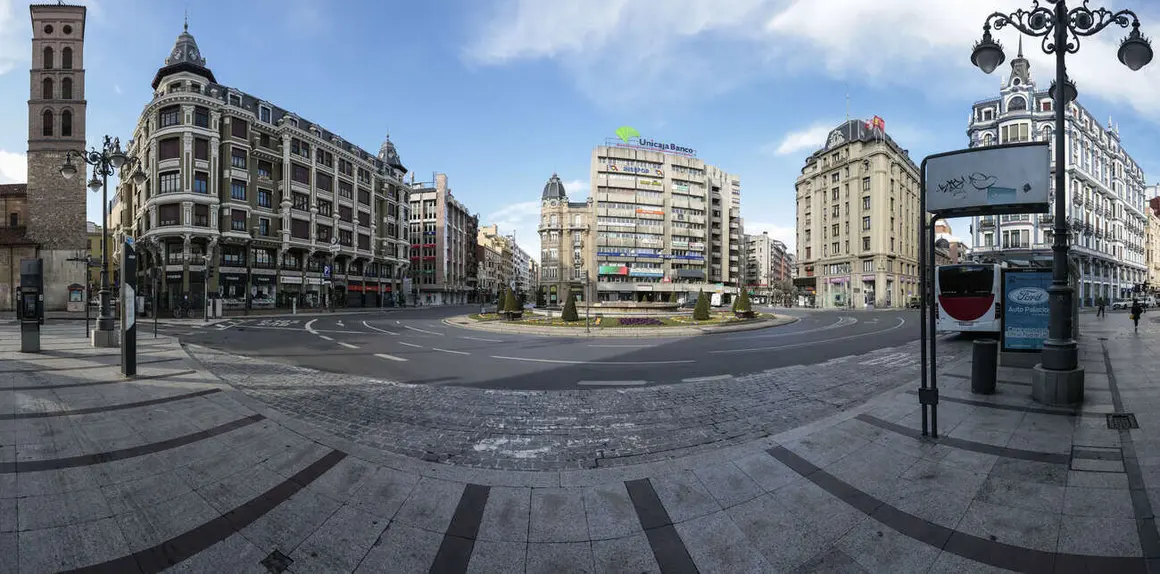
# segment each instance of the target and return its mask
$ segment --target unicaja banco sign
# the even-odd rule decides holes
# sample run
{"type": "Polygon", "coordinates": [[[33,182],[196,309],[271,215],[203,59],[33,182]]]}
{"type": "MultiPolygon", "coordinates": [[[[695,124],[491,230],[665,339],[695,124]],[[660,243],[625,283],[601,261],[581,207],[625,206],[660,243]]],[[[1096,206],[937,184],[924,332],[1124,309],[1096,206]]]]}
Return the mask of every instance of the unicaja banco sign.
{"type": "Polygon", "coordinates": [[[622,126],[615,131],[618,141],[609,139],[615,147],[624,147],[682,155],[691,157],[696,155],[695,149],[671,143],[662,142],[642,137],[638,130],[629,126],[622,126]]]}

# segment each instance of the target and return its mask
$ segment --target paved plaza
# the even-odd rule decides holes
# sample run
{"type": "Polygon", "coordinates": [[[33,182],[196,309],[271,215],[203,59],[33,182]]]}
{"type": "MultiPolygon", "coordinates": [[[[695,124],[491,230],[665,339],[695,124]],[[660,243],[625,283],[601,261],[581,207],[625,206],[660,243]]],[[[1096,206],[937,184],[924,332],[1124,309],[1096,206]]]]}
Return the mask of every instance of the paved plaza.
{"type": "Polygon", "coordinates": [[[531,391],[406,384],[249,358],[164,337],[141,337],[139,377],[123,379],[115,352],[88,347],[73,324],[47,325],[39,355],[20,354],[14,326],[0,332],[0,572],[48,572],[75,569],[97,572],[656,572],[918,572],[1053,571],[1145,572],[1156,567],[1160,546],[1153,510],[1160,501],[1159,376],[1160,325],[1146,321],[1137,336],[1122,313],[1101,320],[1085,313],[1081,346],[1088,390],[1082,410],[1050,408],[1031,402],[1028,372],[1003,366],[996,395],[971,395],[968,355],[957,351],[940,360],[939,440],[922,439],[917,398],[916,343],[743,377],[637,388],[531,391]],[[1131,413],[1139,428],[1110,429],[1108,414],[1131,413]]]}

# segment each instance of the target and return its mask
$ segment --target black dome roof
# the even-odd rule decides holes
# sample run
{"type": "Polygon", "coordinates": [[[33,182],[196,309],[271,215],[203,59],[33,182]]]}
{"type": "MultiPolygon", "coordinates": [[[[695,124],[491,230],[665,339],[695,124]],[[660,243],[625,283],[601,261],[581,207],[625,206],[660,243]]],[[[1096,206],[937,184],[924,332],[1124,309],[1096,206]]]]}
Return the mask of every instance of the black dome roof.
{"type": "Polygon", "coordinates": [[[567,199],[565,188],[557,174],[553,173],[553,174],[546,184],[543,191],[542,198],[544,200],[555,199],[567,199]]]}

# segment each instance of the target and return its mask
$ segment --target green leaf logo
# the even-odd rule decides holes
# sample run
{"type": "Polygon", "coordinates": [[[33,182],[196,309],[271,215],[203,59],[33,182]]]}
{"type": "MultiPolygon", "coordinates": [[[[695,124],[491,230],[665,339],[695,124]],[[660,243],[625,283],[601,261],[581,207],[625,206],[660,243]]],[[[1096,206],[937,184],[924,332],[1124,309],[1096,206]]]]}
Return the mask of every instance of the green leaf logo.
{"type": "Polygon", "coordinates": [[[621,126],[615,132],[616,134],[623,142],[627,144],[630,138],[637,137],[639,138],[641,134],[634,128],[627,126],[621,126]]]}

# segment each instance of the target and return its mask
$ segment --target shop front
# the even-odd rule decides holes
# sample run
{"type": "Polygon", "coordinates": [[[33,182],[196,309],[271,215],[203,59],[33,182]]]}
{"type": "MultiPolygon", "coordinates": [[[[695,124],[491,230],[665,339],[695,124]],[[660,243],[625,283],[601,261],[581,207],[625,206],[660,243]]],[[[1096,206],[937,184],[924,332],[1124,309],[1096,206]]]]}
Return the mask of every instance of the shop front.
{"type": "Polygon", "coordinates": [[[276,302],[275,275],[257,274],[252,274],[251,279],[250,291],[251,299],[250,304],[252,308],[259,309],[267,309],[275,307],[276,302]]]}
{"type": "Polygon", "coordinates": [[[828,294],[826,307],[833,308],[848,308],[853,304],[850,291],[850,277],[845,276],[841,277],[830,277],[827,281],[828,294]]]}
{"type": "Polygon", "coordinates": [[[364,287],[364,283],[360,281],[348,281],[346,288],[346,294],[345,307],[364,307],[366,294],[364,287]]]}
{"type": "Polygon", "coordinates": [[[280,277],[280,288],[277,294],[277,305],[281,308],[290,308],[296,305],[300,305],[304,292],[303,276],[299,275],[289,275],[285,274],[280,277]]]}
{"type": "Polygon", "coordinates": [[[316,276],[307,276],[300,296],[299,307],[318,308],[323,307],[327,286],[323,285],[323,280],[320,274],[316,276]]]}
{"type": "Polygon", "coordinates": [[[244,309],[246,301],[246,274],[233,272],[222,272],[220,276],[218,293],[222,299],[222,304],[224,309],[244,309]]]}
{"type": "Polygon", "coordinates": [[[861,289],[863,297],[863,305],[867,308],[873,308],[876,304],[876,277],[873,275],[862,275],[861,280],[862,284],[861,289]]]}
{"type": "Polygon", "coordinates": [[[183,271],[166,271],[164,278],[164,300],[165,309],[171,309],[176,308],[184,295],[183,286],[183,271]]]}

